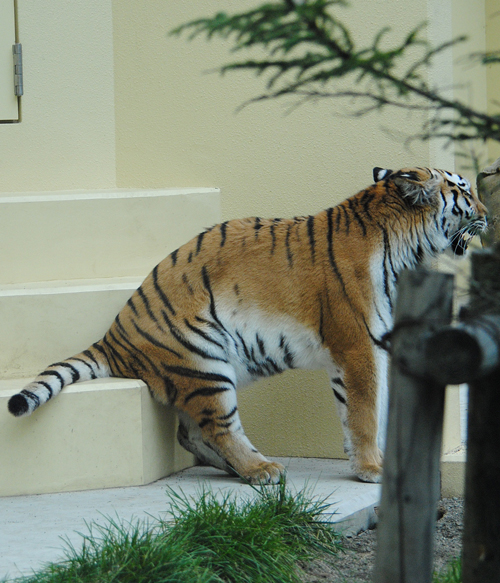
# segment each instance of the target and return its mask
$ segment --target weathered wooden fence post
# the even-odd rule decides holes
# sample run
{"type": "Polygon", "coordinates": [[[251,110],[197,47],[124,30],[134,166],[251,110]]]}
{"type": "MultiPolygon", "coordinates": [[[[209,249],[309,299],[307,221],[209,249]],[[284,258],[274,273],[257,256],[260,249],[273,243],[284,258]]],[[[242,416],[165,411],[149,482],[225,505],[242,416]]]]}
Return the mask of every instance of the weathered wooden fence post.
{"type": "Polygon", "coordinates": [[[423,377],[414,376],[420,360],[424,371],[424,331],[431,331],[450,322],[452,309],[453,277],[447,274],[417,270],[402,273],[399,283],[391,348],[392,358],[390,374],[389,416],[378,532],[378,545],[375,572],[375,583],[430,583],[432,575],[432,552],[437,503],[440,493],[439,473],[445,386],[423,377]]]}
{"type": "MultiPolygon", "coordinates": [[[[500,504],[498,498],[500,490],[500,440],[499,436],[500,422],[500,366],[491,373],[472,382],[469,387],[469,403],[467,453],[463,550],[463,583],[487,583],[500,582],[500,504]]],[[[471,287],[471,315],[500,314],[500,246],[496,245],[492,250],[474,254],[471,287]]],[[[500,334],[496,331],[496,348],[500,351],[500,334]]]]}

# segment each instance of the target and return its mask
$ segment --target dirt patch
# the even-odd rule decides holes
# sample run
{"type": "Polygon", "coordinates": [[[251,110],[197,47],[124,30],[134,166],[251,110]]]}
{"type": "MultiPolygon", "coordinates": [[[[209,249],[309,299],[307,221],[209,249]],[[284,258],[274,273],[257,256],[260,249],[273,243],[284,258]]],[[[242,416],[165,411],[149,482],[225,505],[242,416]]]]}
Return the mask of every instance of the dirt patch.
{"type": "MultiPolygon", "coordinates": [[[[343,539],[342,545],[345,550],[333,558],[319,559],[304,567],[303,583],[352,583],[371,582],[375,563],[376,541],[376,529],[363,532],[354,537],[343,539]]],[[[441,500],[439,504],[438,519],[436,525],[434,549],[434,570],[440,570],[452,559],[460,555],[462,546],[463,520],[463,498],[447,498],[441,500]]]]}

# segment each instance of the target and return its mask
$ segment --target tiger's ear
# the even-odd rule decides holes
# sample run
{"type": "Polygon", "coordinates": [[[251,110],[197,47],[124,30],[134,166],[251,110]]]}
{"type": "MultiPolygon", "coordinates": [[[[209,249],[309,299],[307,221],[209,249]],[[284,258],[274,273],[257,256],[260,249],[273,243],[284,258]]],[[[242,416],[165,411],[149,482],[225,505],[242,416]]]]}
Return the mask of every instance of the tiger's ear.
{"type": "Polygon", "coordinates": [[[408,200],[412,204],[418,206],[424,206],[428,204],[430,200],[436,196],[439,191],[439,179],[432,175],[426,179],[422,178],[417,172],[411,171],[403,171],[395,174],[393,178],[394,182],[398,187],[404,198],[408,200]]]}
{"type": "Polygon", "coordinates": [[[373,167],[373,178],[375,182],[378,182],[382,180],[392,173],[393,171],[389,169],[384,169],[379,167],[375,167],[374,169],[373,167]]]}

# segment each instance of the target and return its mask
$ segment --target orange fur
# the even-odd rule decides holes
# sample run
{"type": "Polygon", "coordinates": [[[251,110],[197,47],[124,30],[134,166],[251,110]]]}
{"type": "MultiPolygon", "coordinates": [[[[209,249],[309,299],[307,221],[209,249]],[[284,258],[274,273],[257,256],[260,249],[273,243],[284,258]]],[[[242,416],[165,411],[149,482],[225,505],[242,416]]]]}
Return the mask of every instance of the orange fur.
{"type": "Polygon", "coordinates": [[[156,400],[176,406],[180,416],[179,441],[202,460],[256,482],[276,482],[284,468],[265,459],[245,437],[238,415],[235,388],[260,376],[266,376],[299,366],[309,368],[327,367],[346,434],[345,446],[360,479],[378,482],[383,458],[377,443],[379,397],[385,389],[385,354],[380,345],[380,337],[390,329],[397,273],[443,251],[459,230],[459,213],[470,220],[475,214],[477,228],[483,228],[485,209],[459,176],[423,168],[411,168],[395,172],[381,171],[385,178],[335,207],[312,216],[281,219],[250,218],[228,221],[205,231],[164,259],[131,297],[102,340],[74,358],[51,366],[20,394],[13,397],[12,413],[25,415],[52,396],[44,394],[75,381],[67,378],[71,366],[82,379],[87,369],[94,369],[94,375],[143,378],[156,400]]]}

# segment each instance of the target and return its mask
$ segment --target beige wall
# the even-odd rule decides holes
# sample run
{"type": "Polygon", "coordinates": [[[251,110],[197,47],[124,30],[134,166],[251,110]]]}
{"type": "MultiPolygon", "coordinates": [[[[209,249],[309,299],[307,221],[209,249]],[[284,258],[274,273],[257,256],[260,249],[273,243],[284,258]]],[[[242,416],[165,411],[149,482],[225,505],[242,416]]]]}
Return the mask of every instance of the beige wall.
{"type": "Polygon", "coordinates": [[[114,107],[112,15],[110,0],[52,0],[41,2],[37,0],[18,0],[19,39],[23,46],[24,92],[22,99],[22,123],[0,125],[0,192],[27,191],[46,191],[67,189],[108,188],[115,186],[115,130],[114,107]]]}
{"type": "MultiPolygon", "coordinates": [[[[496,0],[485,0],[485,9],[486,51],[491,52],[500,51],[500,3],[496,0]]],[[[499,105],[500,87],[500,64],[490,65],[486,67],[488,102],[488,113],[498,115],[500,107],[499,105]]],[[[493,161],[500,157],[500,143],[496,142],[491,142],[488,151],[490,161],[493,161]]]]}
{"type": "MultiPolygon", "coordinates": [[[[290,215],[313,212],[335,203],[370,183],[372,166],[398,166],[416,160],[427,160],[427,147],[415,143],[413,153],[406,152],[401,143],[388,136],[381,128],[402,129],[408,127],[407,114],[390,112],[363,119],[341,118],[343,104],[330,102],[300,108],[289,115],[285,115],[289,101],[252,105],[240,112],[234,112],[245,100],[258,94],[263,88],[263,81],[243,72],[224,76],[204,73],[231,59],[229,43],[218,41],[208,43],[201,39],[188,43],[185,38],[167,37],[168,30],[193,18],[212,14],[231,5],[222,1],[166,2],[162,0],[143,1],[125,2],[116,1],[113,6],[115,39],[115,79],[117,126],[117,178],[119,186],[206,185],[222,187],[223,196],[223,214],[225,218],[258,214],[263,216],[290,215]]],[[[364,31],[366,21],[377,28],[384,26],[384,16],[371,2],[363,2],[349,12],[359,35],[364,31]],[[363,18],[368,7],[370,14],[368,21],[363,18]]],[[[415,2],[407,10],[395,0],[386,2],[388,13],[395,13],[400,23],[424,20],[426,16],[415,2]]],[[[238,5],[254,6],[255,2],[247,1],[238,5]]],[[[400,38],[404,35],[400,29],[394,36],[400,38]]]]}
{"type": "MultiPolygon", "coordinates": [[[[25,55],[25,94],[22,100],[23,122],[0,127],[0,192],[106,188],[221,186],[223,218],[253,215],[284,216],[312,213],[334,204],[370,183],[373,166],[400,167],[409,164],[439,165],[453,170],[453,150],[443,150],[442,145],[413,142],[409,150],[402,141],[420,127],[417,118],[395,109],[361,118],[347,118],[341,102],[325,102],[302,107],[285,116],[289,102],[271,102],[253,105],[236,114],[237,106],[263,89],[263,81],[244,73],[224,76],[203,73],[231,59],[229,43],[168,37],[168,31],[181,23],[237,5],[223,0],[191,0],[185,3],[171,0],[79,0],[70,2],[62,0],[19,0],[19,27],[25,55]]],[[[259,384],[240,395],[242,415],[249,437],[269,454],[333,456],[341,454],[341,439],[332,396],[323,373],[294,372],[259,384]]],[[[393,29],[390,38],[401,40],[414,25],[430,18],[429,39],[435,43],[471,24],[476,43],[483,43],[482,0],[443,1],[359,0],[350,8],[341,10],[360,43],[387,24],[393,29]]],[[[430,79],[437,81],[449,80],[453,59],[448,55],[436,64],[430,79]]],[[[258,0],[244,0],[236,6],[255,6],[258,0]]],[[[479,86],[473,96],[485,99],[479,86]]],[[[491,11],[492,0],[485,0],[491,11]]]]}

